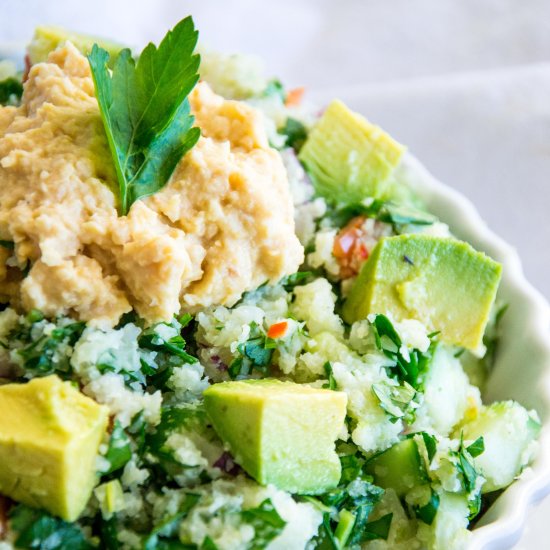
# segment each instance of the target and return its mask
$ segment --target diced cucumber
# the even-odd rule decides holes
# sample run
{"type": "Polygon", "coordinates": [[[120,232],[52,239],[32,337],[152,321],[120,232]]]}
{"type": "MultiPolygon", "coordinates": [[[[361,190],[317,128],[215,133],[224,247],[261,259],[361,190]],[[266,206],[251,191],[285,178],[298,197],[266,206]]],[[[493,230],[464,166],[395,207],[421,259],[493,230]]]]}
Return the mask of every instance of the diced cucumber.
{"type": "Polygon", "coordinates": [[[495,403],[482,408],[478,416],[474,419],[464,424],[457,430],[456,437],[460,437],[461,430],[466,443],[473,441],[482,435],[485,448],[484,452],[474,459],[476,467],[487,480],[481,491],[485,493],[506,487],[517,477],[532,458],[534,447],[533,443],[536,439],[540,431],[540,423],[534,411],[529,412],[515,401],[504,401],[495,403]]]}
{"type": "Polygon", "coordinates": [[[424,399],[417,412],[417,420],[414,426],[415,430],[427,429],[440,435],[447,436],[454,428],[471,410],[476,411],[479,401],[478,393],[469,384],[469,380],[462,368],[460,361],[454,355],[454,349],[447,346],[440,345],[435,348],[432,359],[429,363],[424,382],[424,399]]]}
{"type": "Polygon", "coordinates": [[[375,483],[383,488],[392,488],[400,498],[404,496],[415,487],[428,483],[429,480],[415,440],[411,438],[401,441],[382,453],[375,456],[366,463],[366,471],[374,477],[375,483]]]}
{"type": "Polygon", "coordinates": [[[94,492],[98,501],[101,511],[104,518],[109,518],[114,514],[118,512],[124,508],[125,501],[124,500],[123,490],[119,480],[115,479],[97,486],[94,492]]]}

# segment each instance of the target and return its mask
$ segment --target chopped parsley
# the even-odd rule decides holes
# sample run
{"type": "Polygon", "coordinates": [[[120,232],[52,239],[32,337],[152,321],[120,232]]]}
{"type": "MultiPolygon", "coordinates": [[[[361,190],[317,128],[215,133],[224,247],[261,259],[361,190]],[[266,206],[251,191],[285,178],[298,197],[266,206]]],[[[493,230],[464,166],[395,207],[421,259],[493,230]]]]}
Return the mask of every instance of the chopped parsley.
{"type": "Polygon", "coordinates": [[[340,456],[342,471],[340,482],[336,488],[317,497],[323,507],[324,515],[319,537],[321,547],[333,548],[337,550],[346,546],[358,545],[367,540],[372,540],[376,538],[387,538],[389,527],[391,523],[391,514],[373,522],[368,521],[369,516],[375,506],[384,494],[384,490],[372,483],[373,479],[363,471],[365,460],[359,453],[340,456]]]}
{"type": "Polygon", "coordinates": [[[129,462],[132,457],[132,451],[130,439],[122,427],[119,421],[115,420],[110,437],[107,451],[104,457],[109,462],[109,469],[103,473],[106,475],[117,471],[124,467],[129,462]]]}
{"type": "Polygon", "coordinates": [[[372,390],[379,401],[380,405],[390,417],[390,421],[394,423],[401,419],[410,424],[414,423],[417,408],[420,406],[421,394],[406,381],[401,385],[395,385],[385,382],[376,383],[372,385],[372,390]]]}
{"type": "MultiPolygon", "coordinates": [[[[417,349],[405,350],[401,339],[399,335],[391,322],[385,315],[377,314],[370,323],[374,332],[376,347],[388,357],[394,361],[394,365],[389,367],[390,373],[394,378],[400,382],[406,382],[415,389],[419,389],[422,387],[423,377],[426,371],[433,352],[433,348],[424,353],[417,349]]],[[[432,342],[432,348],[435,342],[432,342]]]]}
{"type": "Polygon", "coordinates": [[[58,550],[90,550],[92,546],[86,539],[82,531],[77,524],[66,522],[45,512],[19,504],[10,513],[10,524],[16,535],[14,543],[15,547],[23,549],[58,550]]]}
{"type": "Polygon", "coordinates": [[[248,377],[255,371],[265,375],[268,373],[273,353],[276,347],[276,342],[272,339],[268,338],[264,331],[261,329],[257,323],[253,322],[250,325],[250,333],[247,341],[240,343],[237,347],[238,357],[233,360],[229,366],[228,370],[229,376],[233,379],[240,379],[248,377]]]}
{"type": "Polygon", "coordinates": [[[377,220],[392,225],[397,234],[401,226],[408,225],[433,225],[438,219],[434,216],[411,206],[399,205],[391,201],[387,201],[380,199],[376,199],[367,204],[359,203],[333,208],[328,212],[327,216],[336,227],[343,227],[353,218],[357,216],[363,216],[377,220]]]}
{"type": "Polygon", "coordinates": [[[9,250],[14,250],[15,244],[13,241],[4,240],[0,240],[0,246],[9,250]]]}
{"type": "Polygon", "coordinates": [[[306,127],[299,121],[289,116],[286,121],[284,126],[277,131],[286,137],[286,147],[292,147],[295,151],[299,151],[302,146],[306,141],[308,133],[306,127]]]}
{"type": "Polygon", "coordinates": [[[154,550],[160,548],[181,548],[183,547],[177,535],[177,528],[181,521],[185,518],[200,499],[200,495],[192,493],[187,493],[183,501],[175,513],[162,519],[143,540],[143,550],[154,550]]]}
{"type": "Polygon", "coordinates": [[[420,432],[426,449],[428,460],[428,464],[430,464],[435,455],[437,451],[437,442],[436,438],[432,435],[426,432],[420,432]]]}
{"type": "MultiPolygon", "coordinates": [[[[383,352],[387,357],[393,361],[393,365],[387,367],[388,373],[398,385],[384,382],[373,385],[372,390],[378,399],[382,408],[387,412],[393,423],[400,419],[410,424],[414,422],[416,410],[421,403],[424,377],[431,359],[436,341],[432,339],[432,344],[425,353],[415,348],[411,350],[406,349],[399,335],[390,320],[384,315],[378,314],[369,322],[373,330],[377,349],[383,352]]],[[[429,337],[434,339],[437,333],[433,333],[429,337]]]]}
{"type": "Polygon", "coordinates": [[[474,518],[479,512],[481,508],[481,490],[477,486],[477,481],[479,474],[474,465],[472,459],[478,456],[484,452],[484,442],[482,436],[469,446],[465,448],[462,433],[459,447],[457,451],[451,451],[450,455],[456,459],[456,468],[460,475],[462,486],[465,492],[469,494],[469,508],[470,512],[469,519],[474,518]]]}
{"type": "Polygon", "coordinates": [[[274,79],[269,81],[265,89],[262,94],[263,97],[274,97],[279,98],[283,104],[286,100],[286,95],[283,84],[277,79],[274,79]]]}
{"type": "Polygon", "coordinates": [[[55,325],[47,321],[42,313],[36,310],[31,310],[8,335],[5,341],[0,341],[0,345],[7,349],[11,349],[13,360],[19,364],[26,372],[31,373],[35,376],[45,376],[56,373],[62,377],[67,378],[71,371],[69,348],[74,346],[84,331],[85,322],[76,322],[67,318],[60,318],[55,321],[55,325]]]}
{"type": "Polygon", "coordinates": [[[337,384],[333,374],[332,364],[330,362],[326,362],[323,366],[328,381],[324,384],[323,385],[322,387],[326,389],[335,390],[337,389],[337,384]]]}
{"type": "Polygon", "coordinates": [[[14,105],[18,103],[23,93],[23,87],[22,82],[18,79],[13,77],[9,77],[1,81],[0,82],[0,105],[14,105]]]}
{"type": "Polygon", "coordinates": [[[258,507],[245,510],[241,512],[241,517],[244,522],[253,526],[255,533],[254,539],[248,548],[251,550],[262,550],[275,538],[280,534],[286,525],[286,521],[283,520],[273,505],[270,499],[265,499],[258,507]]]}
{"type": "Polygon", "coordinates": [[[439,508],[440,500],[439,494],[432,489],[431,489],[430,499],[425,505],[421,506],[416,506],[412,508],[416,516],[428,525],[432,524],[436,516],[437,512],[439,508]]]}
{"type": "Polygon", "coordinates": [[[164,388],[172,374],[175,367],[179,367],[183,365],[197,363],[198,359],[187,351],[188,344],[182,333],[192,320],[192,315],[185,314],[166,323],[159,323],[145,329],[138,338],[138,343],[141,349],[155,352],[154,360],[147,360],[143,355],[141,360],[142,372],[148,376],[147,382],[158,388],[164,388]]]}
{"type": "Polygon", "coordinates": [[[293,291],[295,287],[305,284],[310,277],[312,276],[312,272],[308,271],[299,271],[295,273],[287,276],[282,279],[280,283],[287,292],[293,291]]]}
{"type": "MultiPolygon", "coordinates": [[[[218,445],[220,454],[224,451],[222,444],[212,427],[202,404],[183,404],[179,405],[169,405],[162,408],[160,422],[151,433],[144,434],[143,454],[146,461],[152,465],[159,465],[170,480],[184,472],[188,473],[195,468],[195,473],[199,474],[202,466],[183,464],[181,460],[177,460],[174,454],[174,449],[167,444],[169,437],[175,433],[185,434],[188,438],[192,434],[198,434],[201,440],[210,442],[211,447],[218,445]]],[[[206,477],[204,481],[210,481],[206,477]]]]}

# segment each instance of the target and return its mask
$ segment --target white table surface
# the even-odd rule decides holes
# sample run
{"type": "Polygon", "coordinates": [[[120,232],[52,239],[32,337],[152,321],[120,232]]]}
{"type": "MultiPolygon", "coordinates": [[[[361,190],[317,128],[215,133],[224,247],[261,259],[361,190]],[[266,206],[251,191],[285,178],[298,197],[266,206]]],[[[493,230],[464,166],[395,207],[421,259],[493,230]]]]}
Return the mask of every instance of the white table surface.
{"type": "MultiPolygon", "coordinates": [[[[337,96],[392,133],[415,153],[438,178],[470,196],[490,226],[519,250],[528,278],[550,298],[550,221],[550,0],[281,0],[268,2],[253,0],[142,0],[47,0],[0,0],[0,44],[12,43],[14,50],[29,39],[36,24],[54,23],[85,32],[114,37],[135,46],[161,37],[168,28],[188,13],[194,15],[203,42],[218,50],[252,52],[264,58],[271,74],[277,75],[290,85],[305,85],[313,98],[321,103],[337,96]]],[[[550,547],[546,535],[550,504],[549,498],[532,512],[518,550],[542,550],[550,547]]]]}

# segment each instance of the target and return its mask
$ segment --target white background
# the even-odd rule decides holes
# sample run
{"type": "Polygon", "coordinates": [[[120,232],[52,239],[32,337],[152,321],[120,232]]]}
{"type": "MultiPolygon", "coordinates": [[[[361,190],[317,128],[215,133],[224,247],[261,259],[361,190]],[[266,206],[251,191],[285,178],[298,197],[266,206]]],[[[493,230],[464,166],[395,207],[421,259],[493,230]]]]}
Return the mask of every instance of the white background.
{"type": "MultiPolygon", "coordinates": [[[[124,0],[0,0],[0,42],[5,51],[16,51],[31,37],[34,25],[52,23],[116,39],[135,46],[160,38],[169,27],[187,14],[193,14],[204,44],[227,52],[240,51],[258,54],[265,59],[270,72],[290,85],[306,85],[311,98],[321,103],[338,96],[406,144],[438,178],[462,191],[473,200],[490,226],[519,250],[528,278],[550,298],[550,31],[550,0],[273,0],[269,2],[246,0],[158,0],[154,1],[124,0]]],[[[541,550],[548,548],[545,519],[550,517],[550,500],[531,513],[525,535],[516,548],[523,550],[541,550]]]]}

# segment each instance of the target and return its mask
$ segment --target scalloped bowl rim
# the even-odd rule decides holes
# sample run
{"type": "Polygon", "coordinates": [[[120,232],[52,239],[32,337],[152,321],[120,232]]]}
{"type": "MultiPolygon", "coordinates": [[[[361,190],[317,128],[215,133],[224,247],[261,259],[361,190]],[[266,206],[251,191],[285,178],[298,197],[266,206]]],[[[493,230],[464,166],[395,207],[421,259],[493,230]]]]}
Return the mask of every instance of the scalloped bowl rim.
{"type": "MultiPolygon", "coordinates": [[[[494,233],[483,220],[471,201],[459,192],[439,181],[411,154],[406,154],[402,169],[406,172],[409,183],[428,205],[445,223],[449,223],[448,216],[450,211],[455,222],[449,224],[452,231],[469,233],[468,240],[478,248],[491,250],[491,255],[501,262],[506,273],[506,285],[511,292],[521,297],[530,322],[529,332],[535,350],[539,350],[540,360],[544,365],[539,382],[545,405],[550,409],[550,306],[544,297],[525,278],[519,256],[515,249],[494,233]]],[[[530,506],[539,501],[550,492],[550,421],[547,417],[543,422],[538,453],[533,465],[524,472],[500,497],[484,516],[477,527],[473,529],[469,550],[493,550],[509,548],[518,541],[523,531],[530,506]]],[[[495,367],[498,369],[498,355],[495,367]]]]}

